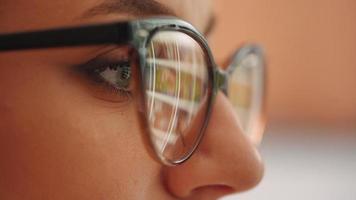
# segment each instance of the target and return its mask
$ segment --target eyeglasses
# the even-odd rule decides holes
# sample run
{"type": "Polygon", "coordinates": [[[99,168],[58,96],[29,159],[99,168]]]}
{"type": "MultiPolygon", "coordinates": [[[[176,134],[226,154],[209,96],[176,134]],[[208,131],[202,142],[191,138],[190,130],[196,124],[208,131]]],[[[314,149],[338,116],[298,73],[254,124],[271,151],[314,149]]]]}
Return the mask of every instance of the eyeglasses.
{"type": "Polygon", "coordinates": [[[138,110],[142,117],[151,152],[163,163],[167,165],[175,165],[185,162],[193,153],[202,139],[210,115],[215,97],[219,89],[229,98],[238,117],[238,121],[244,133],[258,144],[262,137],[264,122],[264,89],[265,75],[264,61],[261,49],[255,45],[246,45],[236,52],[231,60],[231,64],[223,71],[219,69],[215,63],[209,47],[205,39],[193,26],[186,22],[175,18],[161,17],[106,24],[66,28],[0,35],[0,51],[7,51],[62,47],[111,44],[132,46],[138,55],[135,61],[138,69],[131,69],[136,65],[129,65],[117,71],[117,77],[128,79],[134,78],[132,75],[135,70],[139,87],[140,101],[138,110]]]}

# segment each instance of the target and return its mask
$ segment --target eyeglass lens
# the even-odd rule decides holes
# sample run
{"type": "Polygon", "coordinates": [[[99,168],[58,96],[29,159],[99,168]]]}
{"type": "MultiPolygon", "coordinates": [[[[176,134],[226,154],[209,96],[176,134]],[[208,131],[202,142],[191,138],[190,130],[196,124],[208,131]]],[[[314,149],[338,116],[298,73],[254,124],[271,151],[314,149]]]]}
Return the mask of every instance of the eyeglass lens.
{"type": "Polygon", "coordinates": [[[160,31],[154,34],[147,46],[148,51],[146,59],[145,75],[144,80],[146,96],[146,111],[149,127],[151,134],[151,141],[157,154],[163,159],[173,163],[183,159],[191,153],[195,146],[201,135],[202,129],[206,121],[206,117],[208,110],[208,106],[209,78],[209,72],[205,52],[196,40],[181,31],[160,31]]]}
{"type": "Polygon", "coordinates": [[[261,116],[263,103],[264,75],[263,62],[261,57],[257,54],[253,53],[248,53],[250,54],[246,54],[235,63],[232,63],[236,66],[231,66],[233,70],[229,77],[228,88],[228,96],[236,112],[239,119],[240,125],[244,133],[256,144],[260,142],[262,135],[263,131],[257,126],[259,126],[258,122],[261,120],[261,116]]]}

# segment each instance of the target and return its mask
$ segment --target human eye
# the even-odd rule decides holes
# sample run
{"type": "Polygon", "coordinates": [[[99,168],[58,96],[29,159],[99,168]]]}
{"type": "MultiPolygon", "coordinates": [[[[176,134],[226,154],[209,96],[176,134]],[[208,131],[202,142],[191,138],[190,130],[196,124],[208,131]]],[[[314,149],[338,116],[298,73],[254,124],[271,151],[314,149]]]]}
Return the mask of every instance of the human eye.
{"type": "Polygon", "coordinates": [[[89,79],[91,84],[90,89],[93,94],[100,99],[112,102],[119,102],[128,101],[132,94],[132,71],[130,58],[121,51],[113,51],[97,57],[84,64],[79,66],[80,71],[89,79]]]}

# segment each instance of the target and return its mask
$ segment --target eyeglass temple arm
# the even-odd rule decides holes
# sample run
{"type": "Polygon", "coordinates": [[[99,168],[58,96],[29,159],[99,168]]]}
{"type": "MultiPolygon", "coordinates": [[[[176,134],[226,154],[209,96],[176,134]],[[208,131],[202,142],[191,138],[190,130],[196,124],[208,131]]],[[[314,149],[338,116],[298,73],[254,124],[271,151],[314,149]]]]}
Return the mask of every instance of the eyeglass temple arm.
{"type": "Polygon", "coordinates": [[[96,25],[71,28],[56,29],[50,30],[31,32],[26,32],[0,35],[0,51],[22,50],[29,49],[47,48],[54,47],[63,47],[78,46],[91,45],[114,44],[112,43],[120,44],[127,43],[131,38],[131,27],[129,23],[116,23],[114,24],[96,25]]]}

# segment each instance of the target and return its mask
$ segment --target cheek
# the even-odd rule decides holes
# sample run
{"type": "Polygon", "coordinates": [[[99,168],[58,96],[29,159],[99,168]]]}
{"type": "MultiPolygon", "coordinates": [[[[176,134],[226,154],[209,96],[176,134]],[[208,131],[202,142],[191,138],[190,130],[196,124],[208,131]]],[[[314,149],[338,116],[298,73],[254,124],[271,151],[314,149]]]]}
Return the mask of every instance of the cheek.
{"type": "Polygon", "coordinates": [[[2,199],[1,194],[22,194],[21,198],[28,197],[38,197],[38,195],[59,196],[65,199],[99,199],[108,198],[133,199],[136,192],[142,190],[149,181],[153,181],[158,177],[153,177],[145,182],[139,179],[157,174],[158,167],[148,154],[142,142],[142,132],[139,128],[139,123],[134,104],[129,102],[125,108],[118,106],[106,104],[91,97],[80,87],[76,87],[76,82],[67,77],[59,75],[57,71],[46,66],[20,70],[10,70],[0,75],[2,96],[0,102],[0,199],[2,199]],[[3,74],[12,74],[13,78],[8,78],[3,74]]]}

